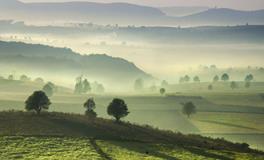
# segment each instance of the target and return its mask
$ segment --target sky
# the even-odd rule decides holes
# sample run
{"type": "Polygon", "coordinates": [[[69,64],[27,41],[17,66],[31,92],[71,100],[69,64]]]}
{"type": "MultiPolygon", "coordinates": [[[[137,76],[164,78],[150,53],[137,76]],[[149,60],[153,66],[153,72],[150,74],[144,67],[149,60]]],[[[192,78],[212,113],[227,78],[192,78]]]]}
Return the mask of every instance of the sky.
{"type": "Polygon", "coordinates": [[[264,9],[264,0],[22,0],[20,1],[29,2],[54,2],[73,1],[81,1],[100,2],[108,3],[115,2],[123,2],[136,4],[152,6],[158,7],[156,6],[204,6],[213,7],[217,6],[219,8],[229,8],[245,10],[249,10],[264,9]]]}

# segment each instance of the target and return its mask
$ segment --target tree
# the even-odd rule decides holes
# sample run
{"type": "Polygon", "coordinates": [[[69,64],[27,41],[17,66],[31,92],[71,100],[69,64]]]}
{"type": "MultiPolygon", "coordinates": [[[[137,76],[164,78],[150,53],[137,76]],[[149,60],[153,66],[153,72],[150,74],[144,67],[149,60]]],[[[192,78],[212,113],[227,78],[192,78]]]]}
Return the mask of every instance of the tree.
{"type": "Polygon", "coordinates": [[[218,82],[219,80],[219,76],[217,74],[215,77],[214,75],[213,82],[218,82]]]}
{"type": "Polygon", "coordinates": [[[163,80],[161,83],[161,87],[166,88],[167,88],[169,84],[168,83],[166,80],[163,80]]]}
{"type": "Polygon", "coordinates": [[[213,90],[213,85],[210,84],[208,87],[208,90],[213,90]]]}
{"type": "Polygon", "coordinates": [[[166,90],[165,88],[161,88],[160,90],[160,94],[163,95],[165,94],[166,90]]]}
{"type": "Polygon", "coordinates": [[[96,107],[96,105],[93,98],[89,98],[84,104],[83,107],[84,105],[84,109],[85,108],[89,111],[91,111],[95,109],[96,107]]]}
{"type": "Polygon", "coordinates": [[[91,86],[87,79],[86,78],[83,82],[82,87],[83,93],[86,93],[91,91],[91,86]]]}
{"type": "Polygon", "coordinates": [[[86,114],[89,118],[93,118],[97,117],[97,115],[95,111],[94,110],[96,107],[96,105],[93,98],[89,98],[84,104],[85,105],[83,105],[85,109],[86,107],[86,109],[85,116],[86,114]]]}
{"type": "Polygon", "coordinates": [[[54,90],[53,85],[52,85],[49,83],[48,83],[44,85],[42,91],[44,91],[47,96],[49,97],[53,96],[54,90]]]}
{"type": "Polygon", "coordinates": [[[143,79],[140,78],[136,80],[134,84],[134,87],[135,91],[139,91],[143,90],[144,86],[144,82],[143,79]]]}
{"type": "Polygon", "coordinates": [[[25,103],[25,109],[28,111],[35,110],[38,115],[39,115],[42,109],[48,109],[51,104],[50,100],[49,99],[46,95],[45,92],[41,91],[36,91],[30,96],[29,96],[25,103]]]}
{"type": "Polygon", "coordinates": [[[83,89],[83,85],[81,81],[79,83],[78,81],[75,85],[74,93],[79,94],[81,94],[83,89]]]}
{"type": "Polygon", "coordinates": [[[190,81],[190,77],[187,75],[185,75],[184,78],[184,82],[189,82],[190,81]]]}
{"type": "Polygon", "coordinates": [[[184,77],[180,77],[179,82],[180,83],[184,83],[184,77]]]}
{"type": "Polygon", "coordinates": [[[25,75],[21,75],[20,77],[20,81],[26,82],[31,80],[30,79],[30,78],[25,75]]]}
{"type": "Polygon", "coordinates": [[[245,82],[251,82],[254,78],[255,77],[251,74],[247,75],[245,78],[245,82]]]}
{"type": "Polygon", "coordinates": [[[79,94],[83,93],[83,88],[82,77],[84,76],[80,76],[76,78],[76,82],[74,92],[75,94],[79,94]]]}
{"type": "Polygon", "coordinates": [[[245,88],[250,88],[251,84],[251,82],[249,81],[247,82],[245,82],[245,88]]]}
{"type": "Polygon", "coordinates": [[[197,76],[196,75],[193,79],[194,82],[200,82],[200,78],[197,76]]]}
{"type": "Polygon", "coordinates": [[[151,92],[156,92],[157,90],[157,88],[155,84],[151,86],[149,87],[151,88],[149,88],[151,92]]]}
{"type": "Polygon", "coordinates": [[[44,82],[43,78],[38,77],[38,79],[37,77],[34,81],[37,83],[43,84],[44,82]]]}
{"type": "Polygon", "coordinates": [[[116,98],[109,104],[109,105],[107,109],[107,111],[108,115],[113,116],[116,120],[116,122],[119,122],[121,118],[125,117],[129,114],[128,110],[127,105],[124,100],[116,98]]]}
{"type": "Polygon", "coordinates": [[[182,103],[183,107],[182,109],[182,113],[188,116],[188,118],[189,118],[191,114],[195,114],[196,112],[196,107],[192,102],[188,102],[186,103],[182,103]]]}
{"type": "Polygon", "coordinates": [[[221,78],[221,80],[225,81],[225,82],[229,80],[229,75],[226,73],[224,73],[221,78]]]}
{"type": "Polygon", "coordinates": [[[238,84],[234,81],[232,81],[230,85],[231,88],[234,89],[238,88],[238,84]]]}
{"type": "Polygon", "coordinates": [[[8,78],[8,80],[12,81],[13,79],[14,81],[14,76],[13,75],[9,75],[8,78]]]}

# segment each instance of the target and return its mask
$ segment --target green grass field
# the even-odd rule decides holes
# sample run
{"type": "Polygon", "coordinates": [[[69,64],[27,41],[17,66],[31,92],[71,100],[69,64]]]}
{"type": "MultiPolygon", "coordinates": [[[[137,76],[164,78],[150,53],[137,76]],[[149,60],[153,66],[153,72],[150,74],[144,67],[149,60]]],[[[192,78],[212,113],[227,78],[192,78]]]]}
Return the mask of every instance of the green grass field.
{"type": "Polygon", "coordinates": [[[102,160],[106,159],[121,160],[127,159],[128,160],[137,160],[139,159],[150,160],[205,160],[223,159],[225,160],[238,159],[262,160],[264,156],[256,154],[242,153],[221,150],[202,150],[198,148],[192,147],[183,148],[175,145],[167,144],[144,143],[120,141],[104,141],[100,140],[96,141],[96,148],[89,138],[46,137],[32,137],[10,136],[6,136],[4,137],[0,137],[0,160],[21,159],[32,159],[45,160],[49,159],[60,160],[102,160]]]}
{"type": "MultiPolygon", "coordinates": [[[[70,90],[65,88],[59,88],[59,92],[54,95],[51,99],[52,103],[50,107],[49,111],[83,114],[85,110],[82,106],[85,100],[89,97],[94,97],[97,105],[96,111],[100,117],[111,119],[106,113],[106,108],[110,101],[115,97],[120,97],[124,99],[128,105],[131,114],[123,120],[142,125],[147,124],[157,128],[175,131],[179,131],[185,133],[195,133],[216,138],[221,137],[234,142],[244,142],[249,143],[251,147],[264,150],[264,130],[263,126],[264,118],[264,101],[262,94],[264,91],[263,83],[256,83],[248,90],[243,88],[232,90],[223,84],[221,84],[212,91],[207,91],[207,84],[185,84],[182,86],[175,86],[174,90],[168,92],[169,96],[163,97],[158,94],[134,95],[127,95],[129,96],[107,94],[102,96],[98,95],[73,95],[70,90]],[[198,108],[198,112],[189,119],[181,113],[181,102],[186,102],[191,100],[198,108]],[[224,85],[225,89],[221,89],[221,85],[224,85]]],[[[39,90],[41,86],[30,83],[22,83],[18,81],[9,82],[5,81],[4,83],[0,83],[0,111],[13,109],[16,110],[24,110],[24,100],[35,90],[39,90]]]]}
{"type": "Polygon", "coordinates": [[[92,120],[83,115],[59,113],[43,113],[39,116],[33,113],[21,112],[0,112],[0,159],[6,160],[13,159],[61,159],[76,160],[82,159],[86,160],[109,159],[124,160],[122,159],[135,160],[139,159],[176,160],[190,160],[195,159],[199,160],[216,159],[230,160],[235,159],[253,159],[260,160],[264,158],[264,153],[250,149],[242,144],[233,143],[220,139],[205,138],[197,135],[187,135],[154,129],[154,128],[124,123],[119,124],[109,120],[98,118],[92,120]]]}

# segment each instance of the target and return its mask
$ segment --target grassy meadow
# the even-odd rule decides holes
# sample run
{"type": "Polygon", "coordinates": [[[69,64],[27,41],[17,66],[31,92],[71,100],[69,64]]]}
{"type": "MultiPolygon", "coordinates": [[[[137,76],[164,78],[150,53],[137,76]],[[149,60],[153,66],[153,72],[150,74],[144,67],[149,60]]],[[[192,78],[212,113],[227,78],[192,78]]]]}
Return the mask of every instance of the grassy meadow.
{"type": "MultiPolygon", "coordinates": [[[[207,89],[208,83],[196,83],[173,85],[167,92],[167,96],[162,96],[158,93],[136,93],[131,95],[107,93],[103,95],[88,94],[79,95],[73,94],[71,89],[59,87],[57,92],[50,98],[52,103],[48,112],[60,112],[80,114],[83,115],[85,111],[82,104],[90,97],[94,97],[96,104],[96,111],[99,117],[110,119],[106,112],[107,105],[114,97],[119,97],[125,100],[131,113],[123,120],[132,123],[143,125],[149,125],[156,128],[191,134],[199,134],[205,136],[216,138],[224,138],[233,142],[248,143],[252,148],[264,150],[264,128],[262,124],[264,123],[264,84],[260,83],[254,82],[250,89],[243,88],[241,83],[241,87],[233,90],[225,83],[214,84],[214,88],[211,92],[207,89]],[[197,113],[189,118],[181,113],[182,106],[181,103],[191,101],[197,106],[197,113]]],[[[56,156],[60,157],[56,152],[65,156],[64,159],[85,159],[86,156],[93,157],[90,159],[99,159],[103,157],[97,155],[101,152],[96,152],[92,146],[89,138],[79,139],[60,137],[43,137],[43,139],[35,138],[30,130],[31,126],[23,125],[28,127],[27,137],[4,137],[11,132],[13,136],[20,135],[24,129],[12,131],[5,133],[6,128],[0,128],[2,137],[0,143],[5,144],[9,147],[19,146],[15,150],[5,147],[0,150],[6,153],[0,155],[0,159],[7,159],[18,158],[30,159],[30,157],[36,157],[39,159],[46,159],[50,156],[56,156]],[[61,147],[50,148],[44,155],[41,150],[50,145],[58,141],[62,142],[57,144],[61,147]],[[40,150],[34,150],[32,146],[39,145],[40,150]],[[15,142],[22,139],[21,143],[15,142]],[[60,148],[58,152],[56,148],[60,148]],[[14,152],[10,153],[6,150],[14,152]]],[[[101,150],[113,159],[138,159],[138,157],[145,159],[250,159],[259,159],[264,158],[247,154],[228,151],[218,151],[207,149],[202,152],[197,148],[186,148],[156,143],[148,144],[142,144],[139,142],[122,142],[109,139],[111,140],[98,140],[97,143],[101,150]],[[146,150],[149,152],[147,155],[146,150]]],[[[24,101],[33,91],[42,89],[42,85],[36,83],[15,81],[0,80],[0,111],[13,110],[24,110],[24,101]]],[[[59,128],[55,125],[66,123],[58,121],[55,124],[54,121],[47,122],[41,121],[41,124],[59,128]]],[[[59,133],[72,132],[72,128],[65,128],[59,133]]],[[[43,130],[43,135],[54,135],[53,131],[50,133],[43,130]]],[[[4,123],[4,115],[1,113],[1,122],[4,123]]],[[[101,136],[96,133],[89,136],[101,136]]],[[[14,123],[10,125],[15,125],[19,128],[19,124],[14,123]]],[[[54,134],[58,136],[63,136],[63,134],[54,134]]],[[[77,136],[87,136],[82,134],[77,136]]],[[[69,124],[74,126],[76,124],[69,124]]]]}

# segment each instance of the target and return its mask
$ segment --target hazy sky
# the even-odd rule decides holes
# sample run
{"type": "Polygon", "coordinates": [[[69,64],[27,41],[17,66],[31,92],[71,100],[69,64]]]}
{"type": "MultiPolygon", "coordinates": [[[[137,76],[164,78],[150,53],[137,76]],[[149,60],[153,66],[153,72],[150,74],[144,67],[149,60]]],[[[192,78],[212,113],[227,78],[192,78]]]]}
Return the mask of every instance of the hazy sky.
{"type": "Polygon", "coordinates": [[[29,2],[54,2],[73,1],[82,1],[99,2],[103,2],[107,3],[114,2],[126,2],[130,3],[147,5],[152,6],[207,6],[212,7],[216,6],[218,7],[227,8],[242,9],[247,10],[264,9],[264,0],[22,0],[20,1],[29,2]]]}

